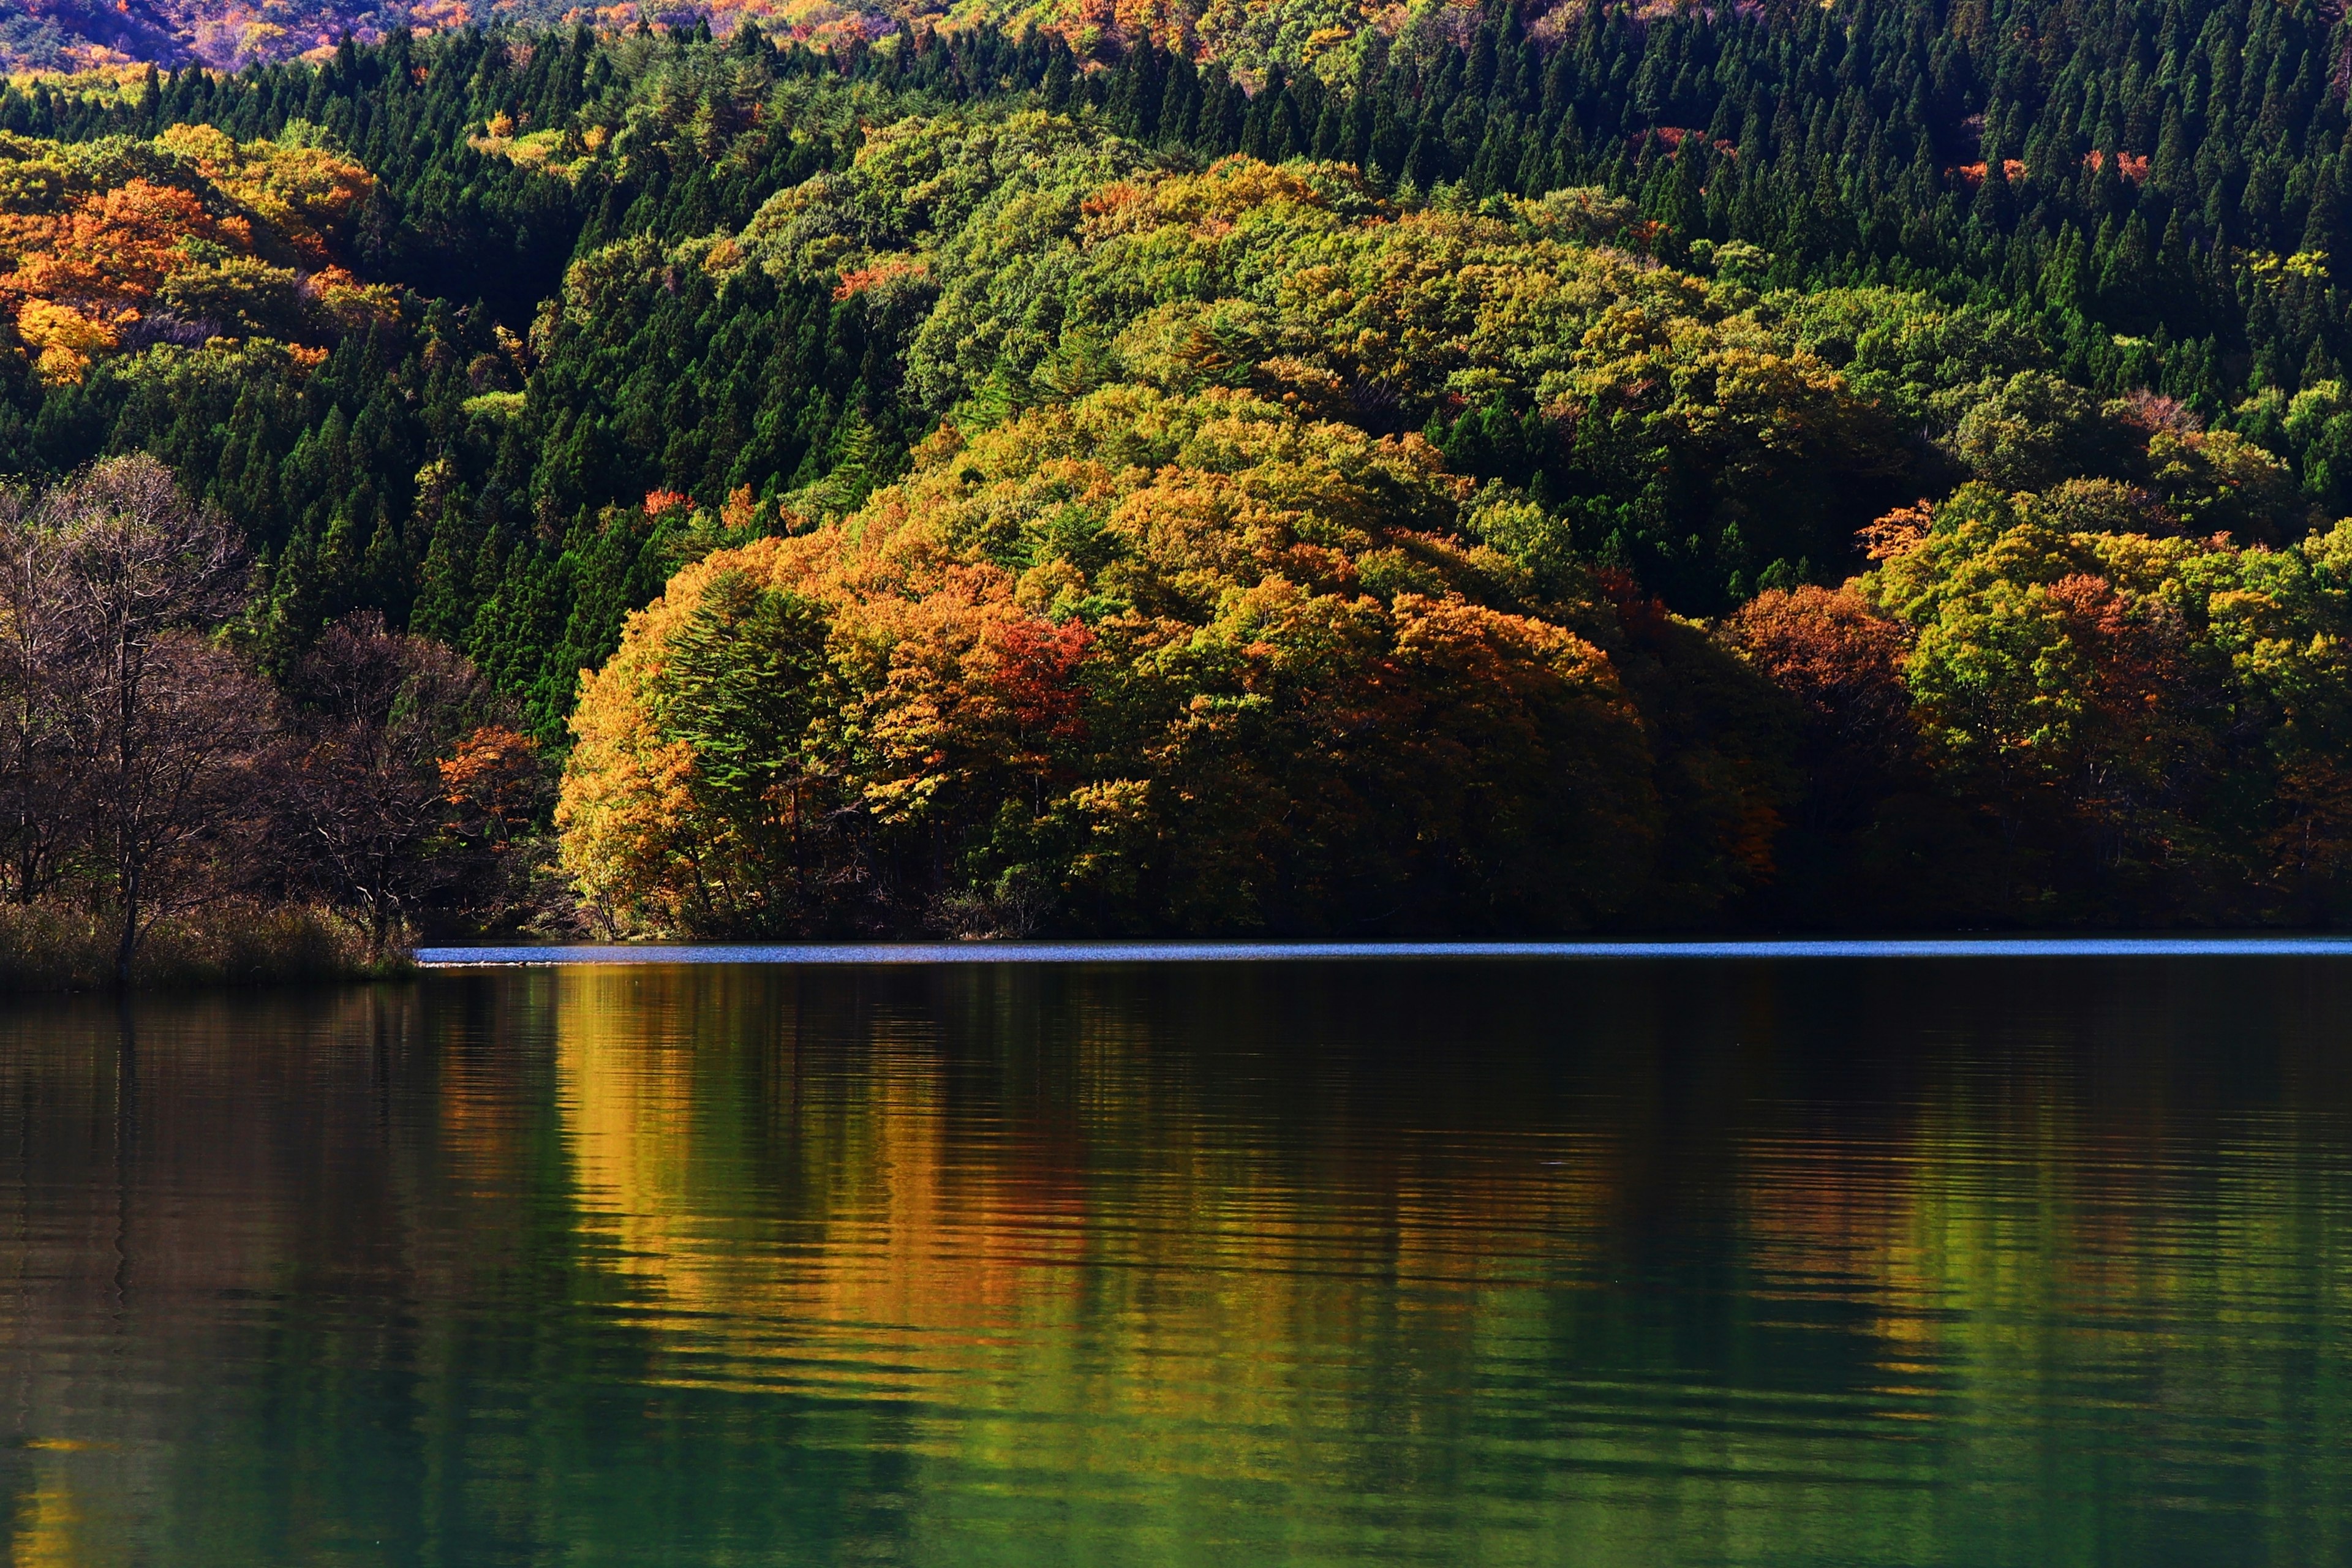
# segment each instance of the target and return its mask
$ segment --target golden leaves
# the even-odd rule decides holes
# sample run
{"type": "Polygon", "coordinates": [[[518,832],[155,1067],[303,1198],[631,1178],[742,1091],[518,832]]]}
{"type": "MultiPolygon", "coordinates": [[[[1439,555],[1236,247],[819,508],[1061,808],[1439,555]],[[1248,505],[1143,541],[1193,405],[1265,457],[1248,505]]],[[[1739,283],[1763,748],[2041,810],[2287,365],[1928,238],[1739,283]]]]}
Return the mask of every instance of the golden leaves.
{"type": "Polygon", "coordinates": [[[0,279],[0,310],[9,310],[39,376],[52,382],[80,380],[95,359],[120,349],[131,329],[158,312],[182,332],[192,327],[209,336],[328,337],[390,319],[398,307],[392,289],[362,283],[331,260],[326,234],[351,216],[373,185],[365,170],[322,150],[268,142],[239,143],[212,126],[179,124],[150,142],[146,173],[126,176],[90,149],[8,137],[0,155],[0,248],[15,264],[0,279]]]}

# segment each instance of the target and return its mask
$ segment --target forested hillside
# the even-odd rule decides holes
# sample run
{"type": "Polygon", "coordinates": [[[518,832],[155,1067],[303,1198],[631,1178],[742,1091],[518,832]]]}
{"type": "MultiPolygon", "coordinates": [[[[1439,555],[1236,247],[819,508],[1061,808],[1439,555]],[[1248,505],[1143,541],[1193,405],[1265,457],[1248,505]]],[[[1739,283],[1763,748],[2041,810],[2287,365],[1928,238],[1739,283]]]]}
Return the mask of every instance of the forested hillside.
{"type": "Polygon", "coordinates": [[[1124,13],[848,33],[757,13],[675,30],[395,34],[316,62],[32,81],[0,89],[1,464],[39,482],[110,454],[152,452],[244,541],[246,585],[216,637],[294,705],[322,636],[363,614],[470,659],[545,757],[562,759],[562,874],[591,917],[626,931],[1531,931],[1661,925],[2328,921],[2341,906],[2352,798],[2344,638],[2352,607],[2352,397],[2347,397],[2347,28],[2308,4],[1856,5],[1124,13]]]}

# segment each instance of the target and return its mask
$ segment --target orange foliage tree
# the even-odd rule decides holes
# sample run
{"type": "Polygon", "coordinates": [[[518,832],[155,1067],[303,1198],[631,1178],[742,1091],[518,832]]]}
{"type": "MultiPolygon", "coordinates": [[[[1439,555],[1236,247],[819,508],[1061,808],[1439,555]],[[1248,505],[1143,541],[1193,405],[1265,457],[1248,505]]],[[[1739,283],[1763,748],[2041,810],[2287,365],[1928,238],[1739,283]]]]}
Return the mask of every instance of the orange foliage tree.
{"type": "Polygon", "coordinates": [[[1451,531],[1464,496],[1419,437],[1376,438],[1227,390],[1176,397],[1129,385],[1021,417],[966,443],[948,429],[920,450],[917,471],[839,525],[718,552],[676,577],[663,598],[632,620],[618,655],[584,681],[559,815],[566,868],[625,930],[688,932],[782,931],[915,921],[958,889],[1002,928],[1045,895],[1067,924],[1107,930],[1571,929],[1610,915],[1639,895],[1656,825],[1643,725],[1598,645],[1519,598],[1516,569],[1451,531]]]}
{"type": "Polygon", "coordinates": [[[362,284],[333,261],[332,243],[373,186],[365,169],[319,149],[235,141],[210,126],[174,126],[149,143],[116,138],[88,144],[59,144],[0,132],[0,311],[37,375],[48,382],[79,381],[96,358],[145,342],[266,337],[311,344],[389,316],[395,307],[390,289],[362,284]]]}

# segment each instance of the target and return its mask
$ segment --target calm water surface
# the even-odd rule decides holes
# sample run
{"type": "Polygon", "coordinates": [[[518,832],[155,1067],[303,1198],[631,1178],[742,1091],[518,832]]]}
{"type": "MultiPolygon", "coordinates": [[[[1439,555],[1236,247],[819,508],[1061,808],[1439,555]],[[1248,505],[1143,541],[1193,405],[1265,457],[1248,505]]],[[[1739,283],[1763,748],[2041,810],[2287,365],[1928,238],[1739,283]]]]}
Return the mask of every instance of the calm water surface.
{"type": "Polygon", "coordinates": [[[0,1491],[15,1563],[2306,1564],[2352,1563],[2352,958],[2265,957],[830,967],[591,965],[436,973],[412,984],[314,994],[0,1005],[0,1491]]]}

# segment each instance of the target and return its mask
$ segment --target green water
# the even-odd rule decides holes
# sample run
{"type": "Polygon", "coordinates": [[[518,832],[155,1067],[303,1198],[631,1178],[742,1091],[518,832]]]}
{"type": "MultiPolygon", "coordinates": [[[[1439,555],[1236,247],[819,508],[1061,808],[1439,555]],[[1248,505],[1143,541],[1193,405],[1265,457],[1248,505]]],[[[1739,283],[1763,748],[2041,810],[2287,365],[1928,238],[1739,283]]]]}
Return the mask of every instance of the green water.
{"type": "Polygon", "coordinates": [[[0,1531],[16,1564],[664,1563],[2324,1564],[2352,1559],[2352,960],[2266,959],[594,969],[454,973],[371,990],[0,1006],[0,1531]]]}

